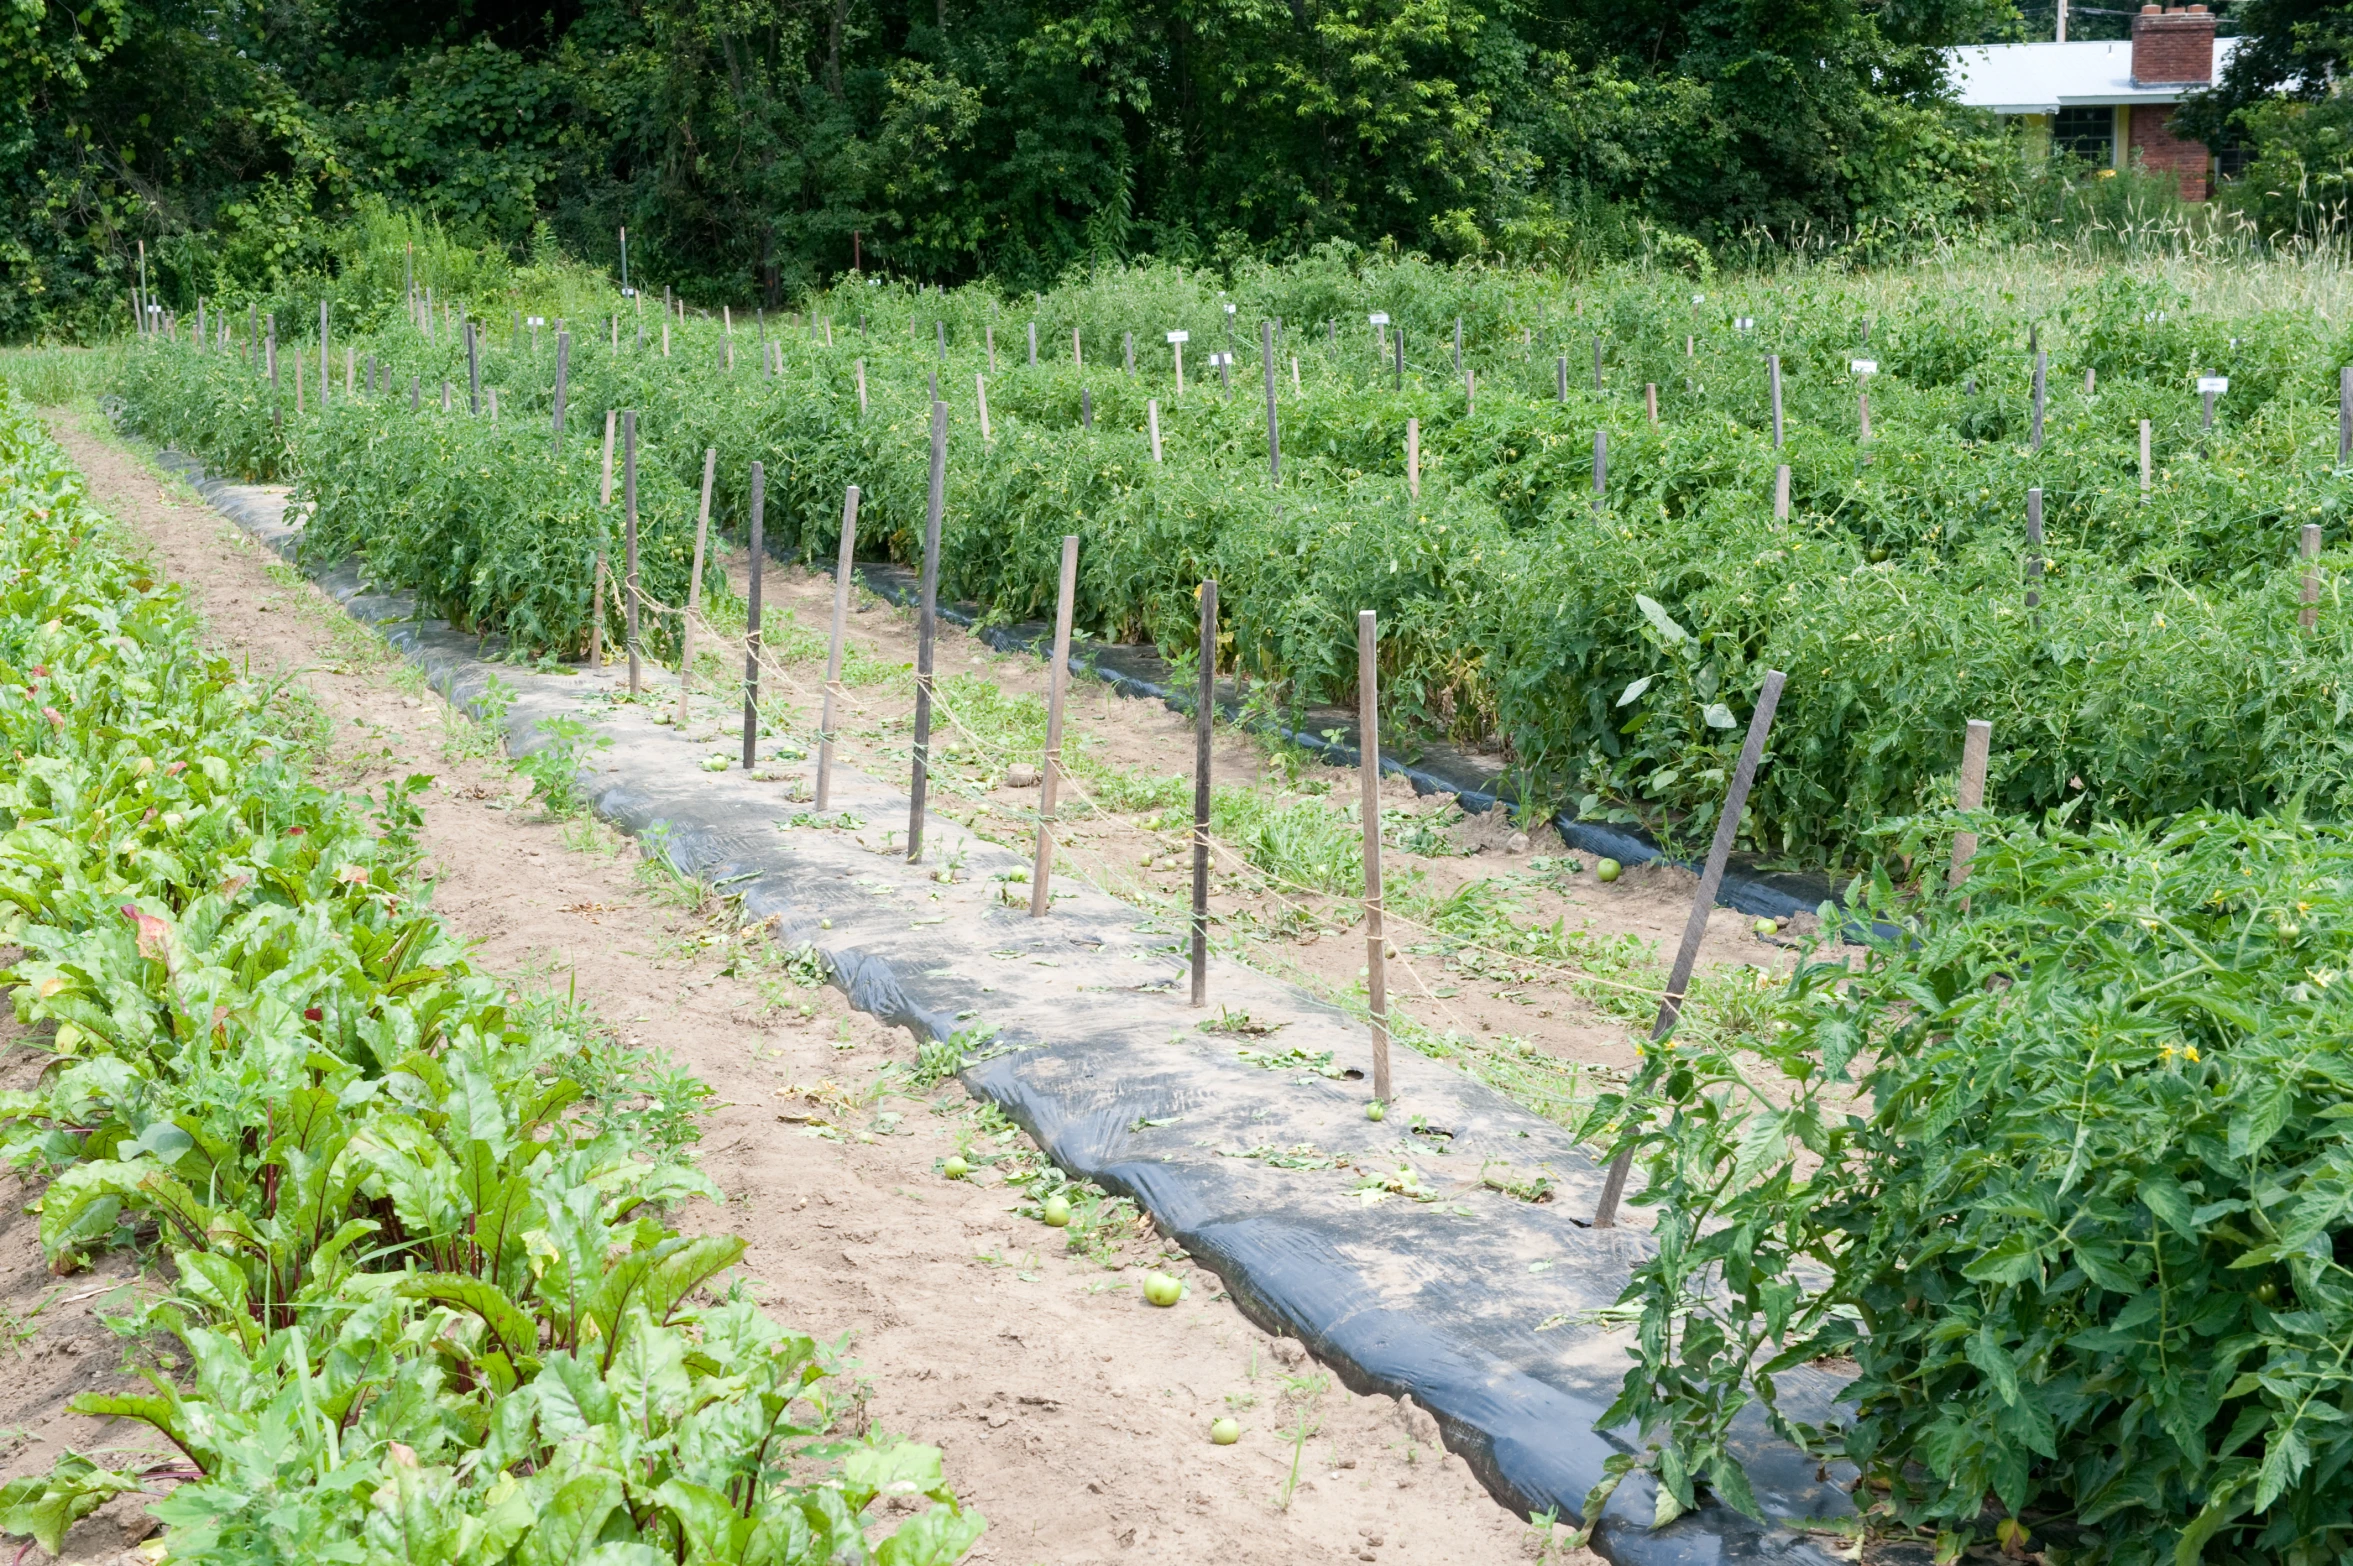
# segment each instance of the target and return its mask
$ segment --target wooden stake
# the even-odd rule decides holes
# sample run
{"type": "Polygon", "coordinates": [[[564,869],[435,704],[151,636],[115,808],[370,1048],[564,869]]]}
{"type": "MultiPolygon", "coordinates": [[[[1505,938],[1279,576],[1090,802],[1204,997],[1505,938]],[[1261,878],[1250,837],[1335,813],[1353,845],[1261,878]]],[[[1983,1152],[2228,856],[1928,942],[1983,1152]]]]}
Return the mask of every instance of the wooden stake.
{"type": "Polygon", "coordinates": [[[1152,456],[1152,460],[1157,464],[1163,461],[1162,437],[1157,403],[1156,399],[1150,399],[1147,404],[1148,426],[1152,456]]]}
{"type": "MultiPolygon", "coordinates": [[[[590,636],[589,657],[591,670],[601,672],[603,668],[602,636],[607,567],[607,557],[601,541],[604,534],[604,524],[600,518],[600,546],[596,555],[590,636]]],[[[608,410],[605,425],[600,496],[600,506],[609,509],[612,502],[615,446],[618,417],[616,410],[608,410]]]]}
{"type": "Polygon", "coordinates": [[[638,538],[636,411],[627,409],[622,413],[624,548],[625,641],[628,663],[628,689],[633,698],[642,691],[642,676],[640,644],[640,580],[638,538]]]}
{"type": "Polygon", "coordinates": [[[1299,361],[1297,355],[1291,355],[1290,360],[1290,366],[1295,398],[1302,395],[1299,361]]]}
{"type": "Polygon", "coordinates": [[[1774,494],[1774,515],[1777,520],[1786,521],[1790,515],[1791,493],[1791,469],[1786,463],[1776,467],[1774,494]]]}
{"type": "Polygon", "coordinates": [[[1091,433],[1092,423],[1092,410],[1091,387],[1082,385],[1080,406],[1082,429],[1091,433]]]}
{"type": "Polygon", "coordinates": [[[556,363],[551,416],[551,454],[560,456],[565,423],[570,337],[568,332],[558,332],[556,344],[556,363]]]}
{"type": "Polygon", "coordinates": [[[2043,444],[2047,362],[2047,355],[2037,350],[2033,363],[2032,398],[2030,441],[2032,450],[2039,452],[2043,444]]]}
{"type": "Polygon", "coordinates": [[[2302,607],[2299,614],[2299,627],[2307,633],[2317,628],[2317,606],[2320,594],[2320,580],[2317,563],[2322,541],[2322,530],[2320,524],[2306,523],[2300,529],[2300,553],[2306,564],[2301,589],[2302,607]]]}
{"type": "Polygon", "coordinates": [[[931,414],[929,486],[919,604],[915,707],[907,860],[921,860],[928,777],[928,753],[932,720],[933,674],[940,542],[944,502],[947,409],[943,403],[934,401],[931,414]]]}
{"type": "Polygon", "coordinates": [[[758,732],[758,709],[762,639],[762,603],[765,568],[764,521],[764,465],[757,461],[751,463],[748,525],[749,571],[746,617],[746,653],[742,724],[742,767],[748,772],[755,767],[758,732]]]}
{"type": "Polygon", "coordinates": [[[1607,466],[1607,429],[1597,429],[1594,436],[1592,470],[1592,511],[1598,518],[1603,508],[1606,492],[1607,466]]]}
{"type": "MultiPolygon", "coordinates": [[[[1767,670],[1739,757],[1651,1036],[1653,1045],[1665,1039],[1674,1030],[1693,972],[1710,911],[1714,905],[1786,678],[1782,670],[1767,670]]],[[[1619,1150],[1608,1168],[1592,1227],[1612,1228],[1629,1175],[1633,1152],[1630,1142],[1619,1150]]]]}
{"type": "Polygon", "coordinates": [[[1778,355],[1767,355],[1767,362],[1771,408],[1772,444],[1778,450],[1784,443],[1783,402],[1780,362],[1778,355]]]}
{"type": "MultiPolygon", "coordinates": [[[[686,609],[682,626],[678,708],[675,722],[682,728],[690,722],[689,696],[694,662],[694,642],[716,466],[716,446],[707,448],[686,609]]],[[[755,556],[752,565],[756,574],[760,563],[755,556]]]]}
{"type": "Polygon", "coordinates": [[[1280,439],[1277,412],[1277,386],[1272,321],[1262,321],[1262,361],[1265,401],[1266,436],[1271,483],[1280,484],[1280,439]]]}
{"type": "Polygon", "coordinates": [[[856,390],[862,418],[868,414],[868,398],[864,359],[860,357],[854,363],[856,390]]]}
{"type": "Polygon", "coordinates": [[[854,553],[861,493],[857,485],[846,488],[841,535],[838,548],[836,580],[825,681],[821,704],[820,741],[814,792],[814,809],[822,815],[827,809],[834,742],[834,705],[839,695],[846,618],[854,573],[854,553]]]}
{"type": "MultiPolygon", "coordinates": [[[[2144,419],[2139,421],[2139,449],[2140,489],[2145,504],[2152,491],[2151,435],[2151,421],[2144,419]]],[[[2353,371],[2348,371],[2347,375],[2353,375],[2353,371]]],[[[2343,437],[2341,432],[2341,446],[2343,437]]]]}
{"type": "Polygon", "coordinates": [[[2040,627],[2039,607],[2040,601],[2039,584],[2042,577],[2043,511],[2043,490],[2039,486],[2030,488],[2027,494],[2027,542],[2025,607],[2029,613],[2031,627],[2038,632],[2040,627]]]}
{"type": "Polygon", "coordinates": [[[1028,323],[1027,332],[1028,366],[1034,368],[1037,363],[1037,323],[1033,320],[1028,323]]]}
{"type": "Polygon", "coordinates": [[[1172,343],[1175,377],[1175,395],[1181,398],[1184,387],[1183,364],[1183,342],[1172,343]]]}
{"type": "Polygon", "coordinates": [[[1417,502],[1420,494],[1420,450],[1418,417],[1409,417],[1407,421],[1406,440],[1407,471],[1409,496],[1417,502]]]}
{"type": "MultiPolygon", "coordinates": [[[[1956,792],[1956,811],[1963,813],[1975,812],[1982,807],[1990,741],[1990,723],[1983,720],[1967,720],[1961,769],[1956,792]]],[[[1947,883],[1957,886],[1966,876],[1978,843],[1977,833],[1964,829],[1956,832],[1947,883]]]]}
{"type": "Polygon", "coordinates": [[[1191,1006],[1207,1005],[1207,950],[1213,726],[1217,653],[1217,582],[1207,578],[1200,586],[1193,837],[1192,900],[1190,924],[1191,1006]]]}
{"type": "Polygon", "coordinates": [[[2088,366],[2085,371],[2085,378],[2084,391],[2087,396],[2096,395],[2096,369],[2088,366]]]}
{"type": "Polygon", "coordinates": [[[1081,329],[1074,327],[1072,331],[1073,363],[1075,369],[1083,369],[1083,360],[1081,335],[1081,329]]]}
{"type": "Polygon", "coordinates": [[[1360,775],[1367,963],[1367,992],[1372,1054],[1372,1099],[1385,1105],[1392,1097],[1385,971],[1386,948],[1381,865],[1380,760],[1378,710],[1377,637],[1376,611],[1360,610],[1358,617],[1358,638],[1360,775]]]}
{"type": "Polygon", "coordinates": [[[986,395],[986,376],[976,373],[976,396],[980,428],[985,444],[993,439],[986,395]]]}
{"type": "Polygon", "coordinates": [[[1048,727],[1040,780],[1041,794],[1040,818],[1033,863],[1030,915],[1042,919],[1050,909],[1049,881],[1052,865],[1063,719],[1074,611],[1075,583],[1079,540],[1076,535],[1065,535],[1062,545],[1055,635],[1050,672],[1048,727]]]}
{"type": "Polygon", "coordinates": [[[2343,466],[2353,459],[2353,365],[2340,369],[2340,390],[2338,464],[2343,466]]]}
{"type": "Polygon", "coordinates": [[[1656,383],[1646,383],[1645,394],[1646,413],[1650,427],[1655,431],[1659,427],[1656,383]]]}

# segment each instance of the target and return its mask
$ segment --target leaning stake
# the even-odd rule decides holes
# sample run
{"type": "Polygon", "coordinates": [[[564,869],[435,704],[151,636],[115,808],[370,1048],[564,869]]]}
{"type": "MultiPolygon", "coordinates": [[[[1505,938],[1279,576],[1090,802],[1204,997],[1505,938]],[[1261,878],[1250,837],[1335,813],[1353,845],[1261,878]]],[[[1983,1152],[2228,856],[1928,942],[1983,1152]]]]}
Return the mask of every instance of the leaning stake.
{"type": "Polygon", "coordinates": [[[1391,1097],[1389,1029],[1386,1000],[1385,953],[1381,868],[1380,768],[1377,673],[1377,626],[1375,610],[1361,610],[1358,617],[1358,636],[1361,810],[1363,834],[1368,1008],[1371,1030],[1373,1100],[1386,1104],[1391,1097]]]}
{"type": "MultiPolygon", "coordinates": [[[[1767,670],[1711,846],[1651,1036],[1653,1044],[1665,1039],[1675,1026],[1720,885],[1786,677],[1782,670],[1767,670]]],[[[1622,1146],[1609,1166],[1593,1221],[1595,1228],[1613,1228],[1634,1153],[1631,1144],[1622,1146]]]]}
{"type": "Polygon", "coordinates": [[[764,465],[756,461],[751,464],[748,531],[749,577],[746,612],[746,655],[743,700],[742,766],[748,771],[755,765],[758,728],[759,665],[762,645],[761,621],[764,572],[764,465]]]}
{"type": "Polygon", "coordinates": [[[1773,447],[1777,449],[1783,445],[1783,403],[1780,361],[1778,355],[1768,355],[1767,360],[1773,447]]]}
{"type": "Polygon", "coordinates": [[[1040,816],[1033,864],[1030,915],[1040,919],[1048,913],[1050,902],[1049,881],[1052,863],[1062,727],[1073,616],[1079,538],[1068,534],[1062,540],[1057,615],[1050,676],[1048,726],[1042,772],[1040,816]]]}
{"type": "Polygon", "coordinates": [[[860,493],[859,486],[851,485],[846,488],[824,690],[822,698],[819,736],[820,742],[814,790],[814,809],[821,814],[827,810],[834,741],[834,705],[839,694],[846,618],[852,578],[860,493]]]}
{"type": "Polygon", "coordinates": [[[1192,906],[1190,924],[1191,1005],[1198,1007],[1207,1004],[1207,935],[1210,847],[1211,775],[1217,632],[1217,582],[1212,578],[1201,583],[1196,704],[1196,763],[1194,789],[1192,906]]]}
{"type": "MultiPolygon", "coordinates": [[[[707,447],[686,609],[681,627],[681,655],[679,699],[676,721],[682,728],[690,722],[689,697],[694,659],[694,640],[716,464],[716,447],[707,447]]],[[[754,556],[752,563],[755,574],[758,570],[759,560],[754,556]]]]}
{"type": "Polygon", "coordinates": [[[921,857],[928,774],[928,750],[932,716],[934,648],[936,628],[936,599],[944,495],[947,410],[943,402],[932,403],[929,487],[919,605],[916,686],[907,860],[914,863],[921,857]]]}

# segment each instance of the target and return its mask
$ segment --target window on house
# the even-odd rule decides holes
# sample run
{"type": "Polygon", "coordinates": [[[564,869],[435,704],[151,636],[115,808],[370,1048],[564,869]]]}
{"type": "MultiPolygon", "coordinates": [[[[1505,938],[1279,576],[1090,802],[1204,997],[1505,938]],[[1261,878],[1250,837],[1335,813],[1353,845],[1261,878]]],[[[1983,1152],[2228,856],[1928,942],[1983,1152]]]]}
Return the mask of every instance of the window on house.
{"type": "Polygon", "coordinates": [[[2111,163],[2114,138],[2114,109],[2109,105],[2085,107],[2062,107],[2054,117],[2052,132],[2054,150],[2068,152],[2094,166],[2107,166],[2111,163]]]}

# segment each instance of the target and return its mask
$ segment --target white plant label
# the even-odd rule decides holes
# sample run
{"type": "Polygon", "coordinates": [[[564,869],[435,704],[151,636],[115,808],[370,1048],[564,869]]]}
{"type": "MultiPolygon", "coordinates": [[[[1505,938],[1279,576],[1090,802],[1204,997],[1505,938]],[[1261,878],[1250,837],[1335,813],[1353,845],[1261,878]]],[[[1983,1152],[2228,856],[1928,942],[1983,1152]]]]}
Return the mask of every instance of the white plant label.
{"type": "Polygon", "coordinates": [[[1385,312],[1373,312],[1368,317],[1368,323],[1377,327],[1390,325],[1390,316],[1385,312]]]}
{"type": "Polygon", "coordinates": [[[2196,388],[2201,394],[2227,394],[2230,384],[2227,377],[2202,376],[2197,379],[2196,388]]]}
{"type": "Polygon", "coordinates": [[[1166,333],[1166,340],[1171,344],[1179,344],[1189,341],[1189,331],[1181,330],[1176,330],[1166,333]]]}
{"type": "Polygon", "coordinates": [[[1878,368],[1875,360],[1861,359],[1850,360],[1850,371],[1857,376],[1869,376],[1876,373],[1878,368]]]}

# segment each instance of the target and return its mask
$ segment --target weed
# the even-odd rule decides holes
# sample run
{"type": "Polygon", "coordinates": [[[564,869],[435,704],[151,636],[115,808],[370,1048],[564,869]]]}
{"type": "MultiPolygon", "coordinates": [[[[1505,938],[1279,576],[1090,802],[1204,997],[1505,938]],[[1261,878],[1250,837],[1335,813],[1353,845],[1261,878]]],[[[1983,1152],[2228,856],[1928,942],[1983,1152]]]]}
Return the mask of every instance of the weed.
{"type": "Polygon", "coordinates": [[[562,820],[578,814],[587,806],[578,789],[578,777],[589,756],[612,743],[610,736],[600,733],[569,713],[542,718],[536,725],[544,743],[512,762],[514,770],[532,782],[532,798],[538,800],[549,817],[562,820]]]}

